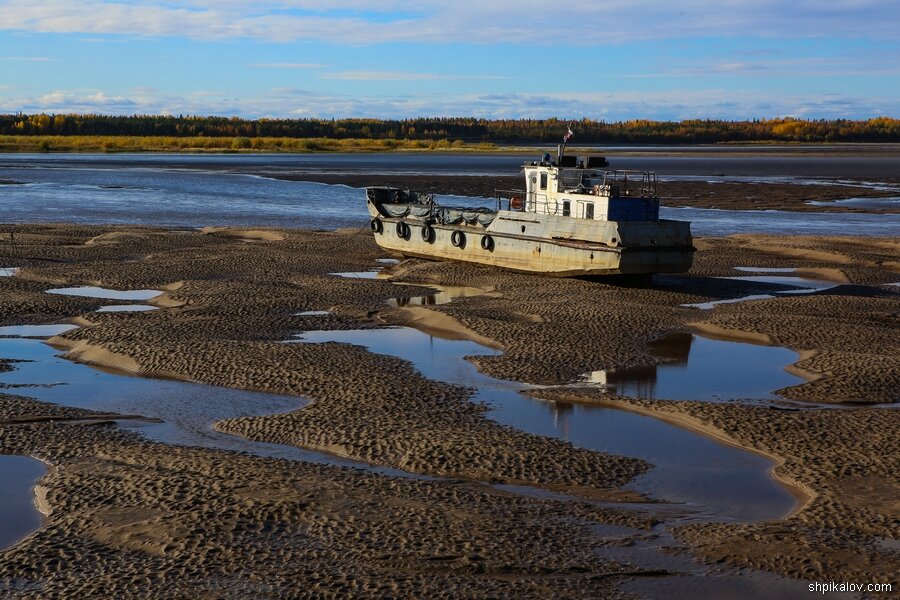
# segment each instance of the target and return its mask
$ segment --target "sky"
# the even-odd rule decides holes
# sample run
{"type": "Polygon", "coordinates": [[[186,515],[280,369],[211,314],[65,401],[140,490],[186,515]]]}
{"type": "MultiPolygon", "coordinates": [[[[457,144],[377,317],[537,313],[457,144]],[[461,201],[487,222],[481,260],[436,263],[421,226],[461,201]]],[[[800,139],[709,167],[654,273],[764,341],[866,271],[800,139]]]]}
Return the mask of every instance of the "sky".
{"type": "Polygon", "coordinates": [[[193,0],[162,2],[147,0],[0,0],[0,112],[223,115],[250,118],[394,118],[451,116],[625,120],[740,119],[785,117],[862,119],[879,116],[900,117],[900,0],[583,0],[566,4],[544,0],[423,0],[413,3],[390,0],[285,0],[265,3],[242,0],[193,0]]]}

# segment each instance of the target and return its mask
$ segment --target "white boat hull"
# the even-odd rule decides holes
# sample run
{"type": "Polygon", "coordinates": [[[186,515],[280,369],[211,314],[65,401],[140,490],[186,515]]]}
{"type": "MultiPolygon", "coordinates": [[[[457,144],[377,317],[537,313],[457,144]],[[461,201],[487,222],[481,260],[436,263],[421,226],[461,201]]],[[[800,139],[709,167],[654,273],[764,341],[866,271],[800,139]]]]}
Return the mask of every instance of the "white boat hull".
{"type": "Polygon", "coordinates": [[[379,223],[374,227],[376,243],[387,251],[405,256],[437,260],[448,260],[485,265],[522,272],[562,277],[684,272],[691,268],[693,252],[688,224],[675,221],[593,223],[593,241],[585,241],[582,236],[587,232],[576,230],[585,225],[573,219],[501,211],[489,227],[462,224],[452,225],[430,224],[414,218],[394,218],[382,216],[370,203],[370,215],[379,223]],[[421,228],[430,226],[434,233],[430,241],[423,238],[421,228]]]}

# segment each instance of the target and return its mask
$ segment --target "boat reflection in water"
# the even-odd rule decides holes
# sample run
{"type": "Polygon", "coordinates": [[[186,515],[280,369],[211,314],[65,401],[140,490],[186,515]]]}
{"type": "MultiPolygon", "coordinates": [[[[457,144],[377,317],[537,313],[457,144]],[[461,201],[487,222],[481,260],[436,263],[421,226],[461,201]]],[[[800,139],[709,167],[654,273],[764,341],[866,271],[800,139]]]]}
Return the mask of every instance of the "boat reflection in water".
{"type": "Polygon", "coordinates": [[[674,332],[648,344],[650,353],[660,360],[662,364],[633,366],[622,369],[598,370],[585,375],[583,383],[599,385],[617,395],[645,399],[685,399],[706,401],[755,400],[774,400],[780,398],[776,390],[801,383],[802,379],[783,370],[798,359],[797,353],[785,348],[713,339],[686,332],[674,332]]]}

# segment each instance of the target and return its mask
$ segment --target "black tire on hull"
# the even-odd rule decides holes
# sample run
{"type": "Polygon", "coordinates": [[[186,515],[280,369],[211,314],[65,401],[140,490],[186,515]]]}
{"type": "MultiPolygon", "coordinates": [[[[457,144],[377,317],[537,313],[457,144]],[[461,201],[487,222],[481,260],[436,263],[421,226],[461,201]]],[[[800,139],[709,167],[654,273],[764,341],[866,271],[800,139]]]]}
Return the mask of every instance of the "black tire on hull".
{"type": "Polygon", "coordinates": [[[431,244],[435,242],[436,236],[436,232],[434,228],[429,224],[424,224],[421,229],[421,237],[424,242],[431,244]]]}
{"type": "Polygon", "coordinates": [[[465,247],[466,243],[466,237],[465,233],[459,230],[455,230],[451,236],[451,243],[453,246],[461,249],[465,247]]]}

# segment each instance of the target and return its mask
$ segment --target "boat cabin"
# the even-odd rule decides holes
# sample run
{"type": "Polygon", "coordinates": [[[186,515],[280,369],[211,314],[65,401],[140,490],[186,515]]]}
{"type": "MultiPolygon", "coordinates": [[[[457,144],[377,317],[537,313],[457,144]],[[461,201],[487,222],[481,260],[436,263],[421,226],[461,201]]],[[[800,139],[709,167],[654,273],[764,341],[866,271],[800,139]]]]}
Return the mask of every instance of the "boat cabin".
{"type": "Polygon", "coordinates": [[[554,162],[547,153],[541,160],[524,164],[525,190],[500,192],[498,196],[498,210],[520,211],[589,220],[622,221],[659,221],[659,203],[656,173],[647,171],[621,170],[606,170],[607,162],[602,156],[577,156],[560,154],[554,162]]]}

